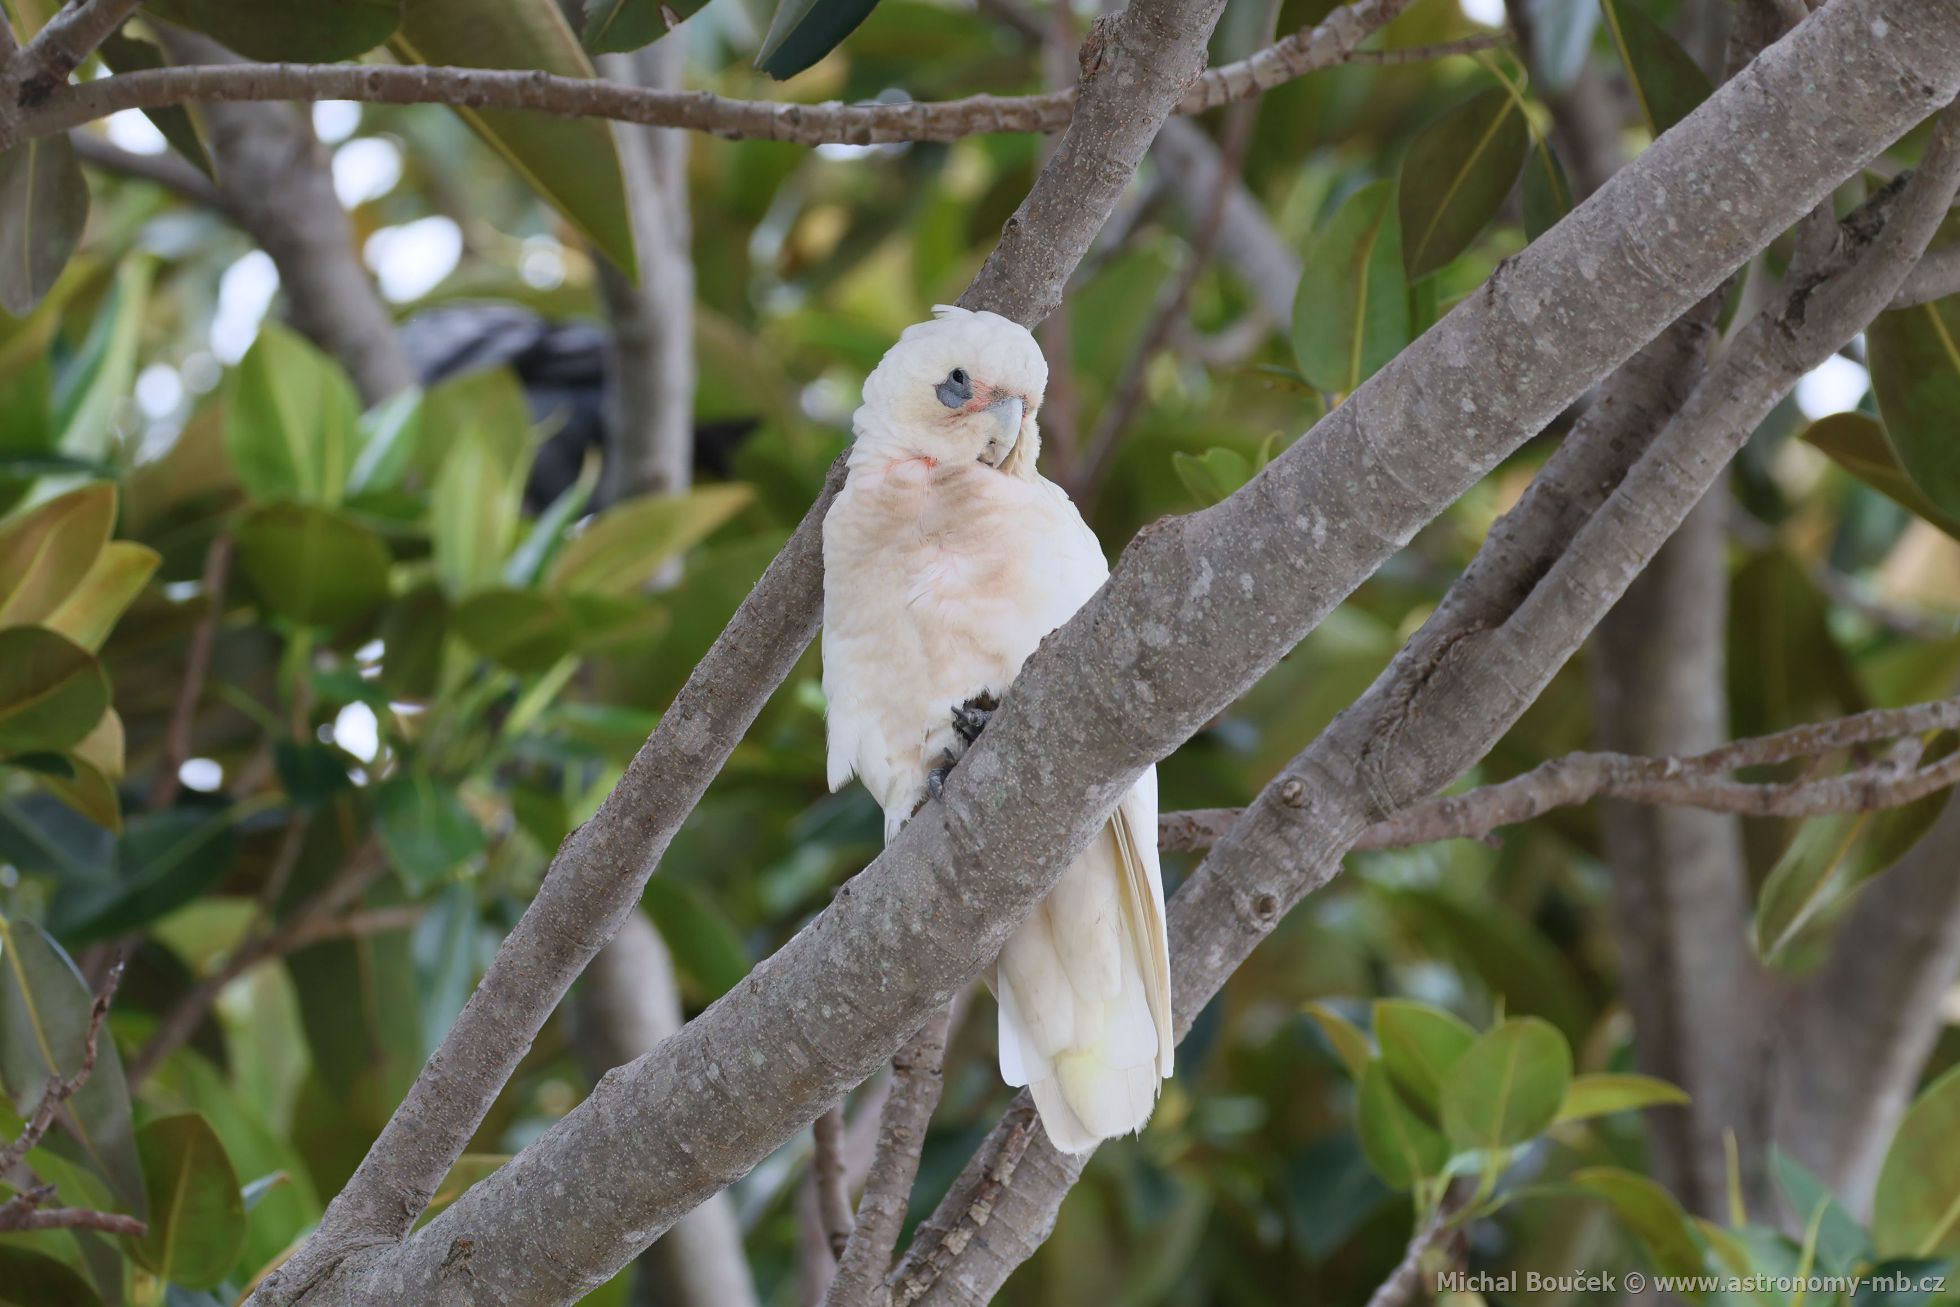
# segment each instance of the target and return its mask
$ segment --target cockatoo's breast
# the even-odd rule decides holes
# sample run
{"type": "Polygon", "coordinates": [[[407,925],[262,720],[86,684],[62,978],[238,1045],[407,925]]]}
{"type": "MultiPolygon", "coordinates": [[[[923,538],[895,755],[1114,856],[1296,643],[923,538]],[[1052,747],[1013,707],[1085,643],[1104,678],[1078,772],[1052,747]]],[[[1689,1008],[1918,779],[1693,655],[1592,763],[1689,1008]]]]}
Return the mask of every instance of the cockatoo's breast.
{"type": "Polygon", "coordinates": [[[942,464],[923,457],[854,460],[850,478],[825,519],[824,682],[830,713],[830,782],[835,789],[857,773],[881,803],[893,828],[908,815],[921,792],[926,770],[953,741],[951,710],[983,691],[1002,693],[1046,633],[1067,619],[1107,573],[1098,548],[1064,496],[1053,486],[974,463],[942,464]]]}

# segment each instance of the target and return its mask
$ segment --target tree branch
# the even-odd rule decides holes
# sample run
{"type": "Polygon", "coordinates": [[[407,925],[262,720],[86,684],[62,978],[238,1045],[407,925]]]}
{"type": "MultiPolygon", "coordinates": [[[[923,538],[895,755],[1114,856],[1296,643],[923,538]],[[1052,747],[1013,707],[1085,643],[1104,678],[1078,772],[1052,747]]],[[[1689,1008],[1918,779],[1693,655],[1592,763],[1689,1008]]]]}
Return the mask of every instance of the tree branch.
{"type": "Polygon", "coordinates": [[[1891,302],[1890,308],[1902,309],[1944,298],[1960,292],[1960,245],[1949,245],[1927,252],[1891,302]]]}
{"type": "Polygon", "coordinates": [[[824,1239],[833,1259],[840,1259],[850,1240],[855,1223],[845,1179],[842,1157],[843,1113],[841,1104],[833,1106],[817,1116],[811,1126],[813,1147],[811,1166],[817,1202],[817,1213],[824,1239]]]}
{"type": "Polygon", "coordinates": [[[82,162],[101,171],[117,176],[153,184],[235,221],[226,200],[206,176],[180,155],[170,151],[148,154],[125,150],[89,131],[75,128],[69,135],[71,144],[82,162]]]}
{"type": "Polygon", "coordinates": [[[19,94],[22,105],[33,105],[57,89],[136,9],[143,0],[70,0],[48,22],[21,53],[19,94]]]}
{"type": "MultiPolygon", "coordinates": [[[[247,64],[219,66],[201,64],[131,72],[55,89],[19,117],[22,137],[47,136],[126,109],[243,101],[310,101],[340,99],[396,104],[438,104],[467,108],[514,109],[696,130],[731,139],[765,139],[807,144],[948,141],[983,133],[1063,131],[1077,110],[1077,92],[1062,91],[1026,96],[979,95],[955,101],[851,105],[835,103],[808,105],[728,99],[704,93],[642,89],[597,79],[580,79],[533,72],[448,67],[334,64],[247,64]]],[[[1255,95],[1314,71],[1353,60],[1358,42],[1406,6],[1410,0],[1355,0],[1315,28],[1296,33],[1253,56],[1185,80],[1172,104],[1177,113],[1194,114],[1255,95]]]]}

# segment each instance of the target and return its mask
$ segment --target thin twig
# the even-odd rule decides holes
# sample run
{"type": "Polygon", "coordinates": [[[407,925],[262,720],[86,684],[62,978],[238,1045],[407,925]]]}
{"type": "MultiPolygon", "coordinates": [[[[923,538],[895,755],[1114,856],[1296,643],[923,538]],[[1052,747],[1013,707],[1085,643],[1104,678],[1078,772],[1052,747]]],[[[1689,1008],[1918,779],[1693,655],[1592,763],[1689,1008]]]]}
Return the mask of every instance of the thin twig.
{"type": "Polygon", "coordinates": [[[176,152],[141,153],[123,149],[91,131],[76,129],[69,133],[72,146],[83,163],[116,176],[151,183],[228,218],[233,217],[231,207],[215,185],[193,164],[176,152]]]}
{"type": "Polygon", "coordinates": [[[1454,1229],[1453,1219],[1472,1193],[1472,1187],[1459,1181],[1449,1187],[1434,1211],[1418,1225],[1400,1262],[1369,1298],[1367,1307],[1403,1307],[1415,1301],[1422,1288],[1424,1259],[1430,1251],[1449,1237],[1454,1229]]]}
{"type": "Polygon", "coordinates": [[[201,592],[206,608],[192,634],[182,679],[166,730],[149,800],[151,809],[167,808],[173,804],[182,786],[178,771],[191,755],[191,730],[209,671],[217,631],[223,619],[224,599],[230,572],[233,544],[230,531],[220,531],[208,547],[202,577],[201,592]]]}
{"type": "Polygon", "coordinates": [[[820,1115],[812,1124],[813,1145],[812,1172],[816,1189],[818,1214],[825,1240],[834,1258],[841,1258],[849,1242],[854,1224],[842,1157],[843,1113],[841,1103],[820,1115]]]}
{"type": "MultiPolygon", "coordinates": [[[[1065,90],[1025,96],[978,95],[955,101],[844,105],[836,102],[808,105],[730,99],[707,93],[654,90],[539,72],[428,66],[247,63],[227,66],[191,65],[129,72],[57,89],[20,116],[22,137],[46,136],[120,111],[219,101],[347,99],[373,103],[410,104],[436,103],[461,108],[521,109],[568,117],[593,117],[702,131],[726,138],[857,144],[954,140],[981,133],[1058,132],[1068,125],[1077,92],[1065,90]]],[[[1405,7],[1405,0],[1357,0],[1314,28],[1296,33],[1247,58],[1203,73],[1176,111],[1189,115],[1250,98],[1313,71],[1345,63],[1388,61],[1356,50],[1349,34],[1362,12],[1405,7]]],[[[1459,42],[1432,48],[1437,56],[1460,53],[1459,42]]]]}
{"type": "MultiPolygon", "coordinates": [[[[1905,770],[1886,760],[1839,775],[1784,783],[1754,783],[1729,780],[1724,774],[1738,769],[1824,756],[1856,745],[1960,727],[1960,697],[1856,715],[1735,742],[1696,756],[1652,758],[1610,753],[1577,753],[1548,762],[1514,779],[1416,804],[1366,829],[1353,847],[1360,850],[1395,848],[1447,839],[1483,839],[1500,827],[1530,820],[1552,809],[1609,797],[1653,805],[1684,806],[1757,816],[1804,817],[1898,807],[1960,783],[1960,752],[1926,766],[1905,770]]],[[[1158,824],[1160,849],[1178,852],[1206,850],[1223,838],[1241,815],[1240,809],[1203,809],[1163,813],[1158,824]]]]}
{"type": "Polygon", "coordinates": [[[0,1207],[0,1231],[28,1231],[58,1229],[87,1229],[109,1234],[142,1237],[147,1231],[146,1223],[132,1216],[92,1209],[69,1207],[46,1208],[37,1206],[35,1200],[40,1195],[52,1195],[53,1186],[43,1186],[17,1194],[0,1207]]]}
{"type": "Polygon", "coordinates": [[[884,1280],[902,1227],[930,1120],[943,1091],[943,1067],[953,1010],[951,1004],[937,1014],[894,1055],[891,1087],[880,1117],[877,1147],[857,1211],[856,1226],[839,1258],[838,1269],[823,1300],[825,1307],[873,1307],[884,1299],[884,1280]]]}

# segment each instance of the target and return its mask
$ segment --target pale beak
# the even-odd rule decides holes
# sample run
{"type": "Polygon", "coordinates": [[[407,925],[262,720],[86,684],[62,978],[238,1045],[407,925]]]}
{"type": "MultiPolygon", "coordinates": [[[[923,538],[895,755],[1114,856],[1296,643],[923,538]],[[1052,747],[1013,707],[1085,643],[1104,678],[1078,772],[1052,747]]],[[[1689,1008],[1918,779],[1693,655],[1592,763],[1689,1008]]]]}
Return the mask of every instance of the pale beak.
{"type": "Polygon", "coordinates": [[[1005,462],[1018,441],[1025,411],[1025,401],[1019,395],[1002,395],[991,402],[986,411],[995,419],[999,429],[999,436],[989,442],[988,451],[990,455],[997,446],[1000,450],[999,456],[987,459],[989,465],[997,468],[1005,462]]]}

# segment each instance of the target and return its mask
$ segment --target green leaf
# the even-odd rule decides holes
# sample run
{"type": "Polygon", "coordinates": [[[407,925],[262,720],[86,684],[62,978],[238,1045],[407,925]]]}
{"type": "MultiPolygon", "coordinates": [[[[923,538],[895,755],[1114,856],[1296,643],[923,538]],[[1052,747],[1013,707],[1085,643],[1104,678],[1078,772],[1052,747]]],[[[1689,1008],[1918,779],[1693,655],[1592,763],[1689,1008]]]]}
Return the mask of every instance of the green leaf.
{"type": "Polygon", "coordinates": [[[1866,707],[1853,668],[1832,631],[1830,607],[1800,562],[1787,549],[1777,548],[1756,555],[1738,567],[1731,580],[1732,599],[1728,632],[1729,689],[1734,731],[1738,736],[1763,734],[1857,711],[1866,707]]]}
{"type": "Polygon", "coordinates": [[[495,589],[472,595],[456,609],[453,619],[456,630],[480,653],[515,672],[529,674],[546,670],[571,651],[574,632],[573,619],[564,606],[548,594],[514,589],[495,589]]]}
{"type": "Polygon", "coordinates": [[[370,529],[331,510],[313,505],[287,503],[266,505],[250,513],[236,529],[237,567],[269,611],[308,625],[339,627],[364,616],[388,598],[391,557],[381,538],[370,529]]]}
{"type": "Polygon", "coordinates": [[[707,0],[590,0],[586,7],[586,20],[582,35],[584,46],[594,53],[634,51],[656,41],[705,6],[707,0]]]}
{"type": "Polygon", "coordinates": [[[642,903],[672,953],[678,971],[695,996],[705,1002],[718,998],[747,975],[752,962],[734,927],[714,903],[672,877],[657,875],[650,879],[643,893],[642,903]]]}
{"type": "Polygon", "coordinates": [[[1575,206],[1570,184],[1556,154],[1546,140],[1534,140],[1525,164],[1522,200],[1524,226],[1528,240],[1536,240],[1564,217],[1575,206]]]}
{"type": "Polygon", "coordinates": [[[1624,1111],[1656,1106],[1679,1105],[1689,1102],[1689,1095],[1669,1082],[1645,1075],[1613,1073],[1594,1073],[1577,1075],[1569,1086],[1556,1118],[1558,1123],[1582,1120],[1624,1111]]]}
{"type": "Polygon", "coordinates": [[[405,472],[412,465],[421,433],[424,392],[412,388],[390,397],[361,415],[358,422],[359,451],[348,474],[347,491],[351,496],[397,489],[405,472]]]}
{"type": "Polygon", "coordinates": [[[1927,833],[1946,804],[1947,794],[1937,793],[1896,809],[1832,815],[1807,820],[1770,872],[1759,894],[1753,936],[1760,957],[1776,961],[1812,922],[1825,920],[1869,880],[1890,868],[1927,833]]]}
{"type": "Polygon", "coordinates": [[[115,418],[120,407],[126,403],[134,385],[139,351],[156,263],[149,256],[129,255],[120,260],[109,298],[98,308],[80,352],[61,369],[55,396],[60,451],[64,456],[97,464],[109,462],[115,449],[115,418]]]}
{"type": "Polygon", "coordinates": [[[781,0],[753,66],[779,81],[787,79],[811,67],[849,36],[875,8],[878,0],[781,0]]]}
{"type": "Polygon", "coordinates": [[[1441,1095],[1441,1119],[1450,1141],[1459,1149],[1499,1149],[1521,1144],[1541,1133],[1555,1120],[1572,1078],[1570,1051],[1563,1036],[1546,1021],[1529,1017],[1509,1020],[1478,1038],[1454,1063],[1441,1095]]]}
{"type": "Polygon", "coordinates": [[[436,695],[451,612],[439,586],[424,584],[391,603],[384,611],[377,634],[386,649],[379,681],[391,698],[410,701],[428,700],[436,695]]]}
{"type": "Polygon", "coordinates": [[[274,744],[275,767],[283,789],[296,807],[315,811],[352,787],[352,781],[338,751],[324,744],[312,741],[301,743],[281,739],[274,744]]]}
{"type": "Polygon", "coordinates": [[[522,469],[499,456],[485,437],[473,429],[451,445],[434,487],[430,509],[432,542],[437,575],[450,598],[459,600],[474,592],[498,583],[521,516],[522,469]]]}
{"type": "Polygon", "coordinates": [[[1619,0],[1599,0],[1607,29],[1620,57],[1650,133],[1656,138],[1691,113],[1713,90],[1708,77],[1681,46],[1638,6],[1619,0]]]}
{"type": "Polygon", "coordinates": [[[109,687],[101,666],[89,652],[58,633],[39,627],[13,627],[0,631],[0,755],[42,752],[65,752],[82,741],[99,722],[109,702],[109,687]]]}
{"type": "Polygon", "coordinates": [[[163,1280],[189,1289],[211,1289],[221,1284],[245,1240],[246,1214],[237,1176],[218,1138],[201,1114],[187,1113],[153,1120],[137,1132],[148,1196],[149,1229],[143,1238],[131,1242],[134,1257],[163,1280]]]}
{"type": "Polygon", "coordinates": [[[133,816],[116,849],[116,878],[109,893],[76,900],[58,899],[55,926],[64,938],[76,943],[112,936],[149,924],[206,893],[229,873],[237,850],[233,829],[238,816],[234,809],[187,805],[133,816]]]}
{"type": "MultiPolygon", "coordinates": [[[[33,922],[0,916],[0,1075],[16,1111],[31,1112],[50,1076],[71,1077],[81,1067],[94,995],[64,951],[33,922]]],[[[128,1088],[114,1041],[105,1030],[97,1040],[97,1059],[89,1079],[72,1095],[45,1145],[77,1159],[105,1182],[117,1202],[139,1218],[144,1212],[144,1176],[135,1141],[128,1088]]]]}
{"type": "Polygon", "coordinates": [[[1662,1186],[1642,1175],[1610,1167],[1592,1167],[1573,1172],[1571,1183],[1608,1201],[1620,1221],[1638,1238],[1659,1270],[1672,1275],[1694,1275],[1704,1270],[1706,1259],[1692,1224],[1678,1203],[1662,1186]]]}
{"type": "Polygon", "coordinates": [[[382,44],[394,33],[402,18],[402,0],[308,0],[304,3],[268,3],[264,0],[148,0],[146,11],[160,18],[201,31],[249,59],[273,62],[328,62],[354,58],[382,44]]]}
{"type": "Polygon", "coordinates": [[[553,591],[628,597],[642,591],[668,562],[701,541],[753,500],[753,492],[747,485],[699,486],[681,495],[649,495],[627,500],[596,516],[563,550],[550,568],[548,585],[553,591]]]}
{"type": "Polygon", "coordinates": [[[1849,474],[1956,539],[1960,541],[1960,515],[1945,514],[1924,495],[1902,467],[1883,426],[1875,419],[1862,413],[1846,412],[1827,416],[1811,424],[1799,437],[1818,449],[1849,474]]]}
{"type": "Polygon", "coordinates": [[[1327,226],[1308,246],[1303,274],[1295,300],[1291,342],[1302,374],[1317,388],[1347,395],[1396,355],[1410,340],[1408,289],[1402,270],[1401,235],[1392,183],[1381,181],[1360,188],[1345,201],[1327,226]]]}
{"type": "Polygon", "coordinates": [[[98,553],[91,568],[64,601],[44,619],[43,625],[65,635],[93,653],[99,649],[116,622],[145,586],[162,560],[154,549],[130,541],[109,541],[98,553]]]}
{"type": "Polygon", "coordinates": [[[1384,1065],[1400,1087],[1433,1116],[1439,1109],[1442,1089],[1454,1064],[1478,1040],[1476,1031],[1451,1013],[1418,1002],[1388,999],[1375,1002],[1372,1021],[1384,1065]]]}
{"type": "MultiPolygon", "coordinates": [[[[638,267],[621,173],[610,124],[602,121],[559,118],[519,111],[458,109],[459,113],[540,195],[557,208],[618,267],[633,275],[638,267]]],[[[536,69],[564,76],[590,79],[595,73],[555,0],[406,0],[404,20],[392,46],[407,63],[485,68],[536,69]]]]}
{"type": "Polygon", "coordinates": [[[1872,1243],[1882,1257],[1951,1257],[1960,1253],[1960,1067],[1949,1070],[1924,1091],[1907,1112],[1890,1146],[1876,1186],[1871,1227],[1872,1243]]]}
{"type": "Polygon", "coordinates": [[[1232,448],[1214,447],[1201,456],[1194,456],[1182,451],[1175,451],[1172,456],[1173,470],[1182,484],[1201,504],[1208,507],[1224,500],[1251,479],[1254,471],[1244,455],[1232,448]]]}
{"type": "Polygon", "coordinates": [[[335,508],[343,500],[359,440],[359,404],[353,388],[342,368],[294,332],[269,321],[232,375],[226,414],[226,443],[239,479],[253,496],[262,500],[289,499],[335,508]]]}
{"type": "Polygon", "coordinates": [[[1443,1136],[1425,1122],[1402,1100],[1383,1061],[1373,1061],[1363,1071],[1357,1098],[1357,1128],[1367,1160],[1380,1177],[1392,1187],[1402,1191],[1412,1188],[1417,1180],[1440,1173],[1449,1160],[1450,1148],[1443,1136]]]}
{"type": "Polygon", "coordinates": [[[1324,1003],[1310,1002],[1302,1008],[1318,1025],[1352,1077],[1359,1082],[1374,1056],[1373,1050],[1366,1035],[1345,1017],[1324,1003]]]}
{"type": "Polygon", "coordinates": [[[511,554],[504,567],[503,578],[508,585],[515,587],[532,586],[541,579],[546,564],[563,541],[568,529],[581,515],[597,483],[599,467],[594,463],[582,470],[577,480],[560,493],[536,520],[520,545],[511,554]]]}
{"type": "Polygon", "coordinates": [[[0,1244],[0,1303],[7,1307],[100,1307],[102,1300],[92,1285],[74,1270],[50,1257],[23,1247],[0,1244]]]}
{"type": "Polygon", "coordinates": [[[1495,88],[1479,93],[1424,128],[1411,145],[1400,170],[1399,208],[1404,269],[1412,282],[1442,268],[1464,251],[1497,213],[1518,178],[1530,137],[1521,108],[1508,88],[1495,88]]]}
{"type": "Polygon", "coordinates": [[[1770,1171],[1795,1220],[1804,1222],[1821,1209],[1816,1248],[1817,1255],[1826,1269],[1836,1272],[1847,1271],[1858,1262],[1869,1259],[1870,1247],[1865,1233],[1844,1209],[1822,1181],[1778,1145],[1771,1145],[1770,1171]]]}
{"type": "Polygon", "coordinates": [[[1960,296],[1880,314],[1867,328],[1867,347],[1872,379],[1887,439],[1899,464],[1915,488],[1949,521],[1960,517],[1960,442],[1954,435],[1960,419],[1960,296]]]}
{"type": "Polygon", "coordinates": [[[0,155],[0,308],[18,318],[30,313],[54,285],[79,242],[89,211],[89,191],[72,147],[64,133],[22,141],[0,155]]]}
{"type": "Polygon", "coordinates": [[[1952,1265],[1948,1260],[1903,1258],[1884,1261],[1864,1270],[1852,1307],[1923,1307],[1936,1301],[1949,1303],[1951,1299],[1940,1287],[1950,1285],[1952,1265]]]}
{"type": "Polygon", "coordinates": [[[0,627],[42,623],[82,585],[109,539],[116,514],[117,492],[112,482],[96,482],[61,495],[0,524],[0,627]]]}
{"type": "Polygon", "coordinates": [[[463,804],[454,787],[419,772],[401,774],[383,783],[375,791],[375,828],[404,881],[414,890],[428,889],[487,846],[483,830],[463,804]]]}

